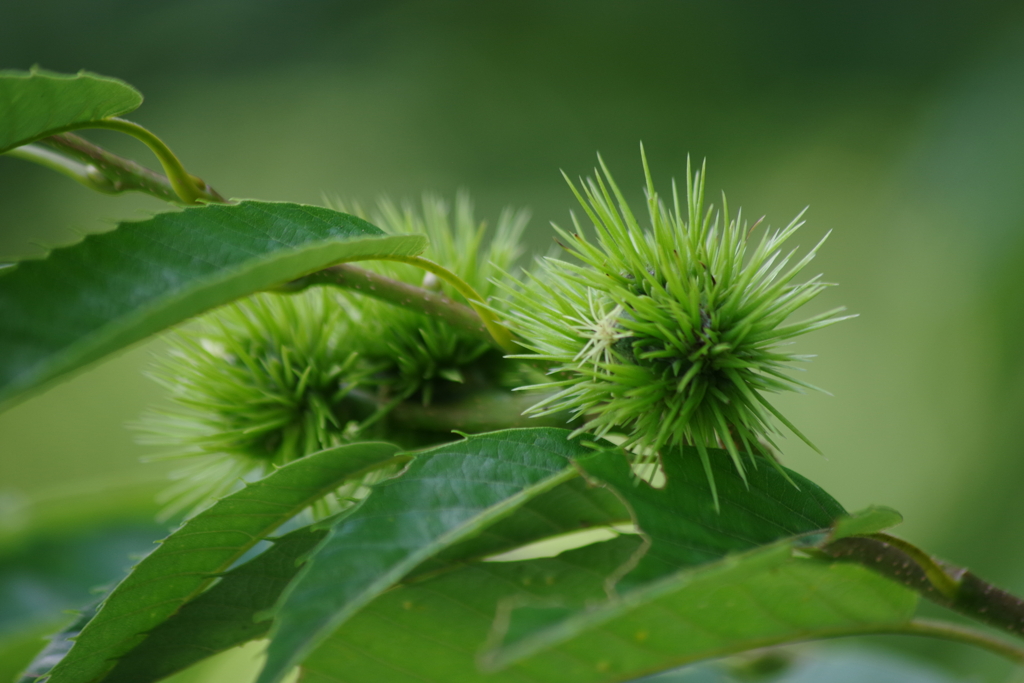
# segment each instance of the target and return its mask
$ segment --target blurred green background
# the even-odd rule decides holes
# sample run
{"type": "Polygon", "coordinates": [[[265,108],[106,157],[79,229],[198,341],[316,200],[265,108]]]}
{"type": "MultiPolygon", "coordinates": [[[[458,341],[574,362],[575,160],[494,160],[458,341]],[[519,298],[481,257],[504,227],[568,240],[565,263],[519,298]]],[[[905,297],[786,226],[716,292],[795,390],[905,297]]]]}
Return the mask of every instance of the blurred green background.
{"type": "MultiPolygon", "coordinates": [[[[820,356],[808,367],[807,380],[835,394],[783,397],[783,410],[823,449],[825,459],[789,438],[783,460],[826,488],[851,510],[879,502],[905,513],[901,535],[1010,589],[1024,592],[1024,461],[1019,436],[1024,406],[1024,3],[529,1],[369,2],[188,0],[173,3],[6,1],[0,26],[0,68],[86,69],[123,78],[143,91],[147,102],[131,117],[161,135],[192,170],[228,196],[320,203],[325,194],[360,201],[471,189],[480,215],[493,221],[506,204],[532,208],[530,244],[538,252],[550,245],[549,221],[565,223],[574,200],[558,173],[590,174],[599,150],[623,186],[641,199],[640,140],[662,189],[685,173],[686,156],[708,161],[710,193],[727,192],[731,204],[778,227],[809,204],[808,223],[796,240],[805,248],[834,231],[814,267],[840,286],[823,294],[816,310],[843,304],[861,317],[802,339],[800,349],[820,356]]],[[[137,461],[147,452],[124,426],[162,394],[142,373],[158,341],[136,348],[0,416],[0,649],[27,657],[39,634],[61,621],[60,610],[82,603],[90,586],[114,579],[162,530],[152,520],[152,496],[167,468],[137,461]]],[[[155,199],[99,196],[57,175],[17,160],[0,158],[0,260],[28,257],[164,208],[155,199]]],[[[873,638],[867,646],[896,649],[976,680],[1003,680],[1010,671],[992,657],[948,644],[873,638]]],[[[132,141],[97,133],[90,138],[151,165],[147,151],[132,141]]]]}

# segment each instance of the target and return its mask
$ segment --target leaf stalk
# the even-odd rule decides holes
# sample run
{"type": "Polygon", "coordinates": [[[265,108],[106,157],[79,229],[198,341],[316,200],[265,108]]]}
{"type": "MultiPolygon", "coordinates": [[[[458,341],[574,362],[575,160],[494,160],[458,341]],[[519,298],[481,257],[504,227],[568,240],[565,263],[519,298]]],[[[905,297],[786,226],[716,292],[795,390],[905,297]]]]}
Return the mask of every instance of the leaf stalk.
{"type": "Polygon", "coordinates": [[[224,198],[214,191],[202,180],[188,173],[178,158],[160,138],[139,124],[116,117],[87,122],[72,128],[70,130],[90,128],[113,130],[127,134],[143,142],[156,155],[164,170],[171,185],[180,199],[186,204],[197,204],[202,201],[224,202],[224,198]]]}
{"type": "Polygon", "coordinates": [[[517,353],[522,349],[514,342],[512,334],[507,327],[497,320],[490,308],[486,306],[484,299],[471,285],[463,280],[456,274],[440,265],[420,256],[407,257],[399,256],[393,256],[382,259],[410,264],[434,274],[449,284],[465,298],[470,306],[477,314],[495,342],[507,353],[517,353]]]}
{"type": "Polygon", "coordinates": [[[312,285],[328,285],[357,291],[361,294],[440,319],[454,327],[489,342],[495,341],[480,316],[471,308],[452,300],[443,294],[412,285],[348,264],[338,264],[312,274],[285,286],[286,291],[296,291],[312,285]]]}
{"type": "Polygon", "coordinates": [[[387,256],[373,259],[406,263],[430,272],[451,285],[466,299],[469,306],[462,305],[441,294],[346,264],[332,266],[280,287],[279,291],[300,291],[310,285],[323,284],[356,290],[362,294],[441,319],[455,327],[496,345],[507,353],[514,353],[520,350],[507,327],[497,320],[492,311],[484,302],[484,298],[473,287],[451,271],[425,258],[420,257],[387,256]]]}
{"type": "Polygon", "coordinates": [[[954,566],[932,557],[903,540],[884,534],[874,534],[868,537],[851,537],[838,540],[822,548],[822,552],[835,559],[856,562],[914,590],[935,603],[1019,637],[1024,637],[1024,600],[985,581],[965,568],[954,566]]]}
{"type": "Polygon", "coordinates": [[[136,162],[111,153],[81,137],[71,133],[64,133],[40,140],[38,144],[50,147],[60,153],[77,159],[84,164],[88,174],[88,179],[110,189],[105,190],[100,187],[93,187],[93,189],[115,193],[134,190],[144,192],[164,201],[175,202],[181,201],[167,177],[142,166],[136,162]]]}
{"type": "Polygon", "coordinates": [[[99,125],[97,121],[78,127],[110,128],[131,134],[142,140],[155,151],[169,176],[155,172],[131,160],[116,155],[70,132],[56,134],[10,150],[5,155],[36,163],[68,177],[95,191],[107,194],[117,194],[128,191],[141,191],[164,201],[194,204],[201,202],[228,203],[221,195],[203,180],[186,172],[177,157],[154,135],[140,126],[123,121],[128,127],[99,125]],[[148,137],[134,134],[128,130],[133,126],[148,133],[148,137]]]}
{"type": "Polygon", "coordinates": [[[35,163],[72,179],[93,190],[107,194],[115,194],[121,192],[104,174],[100,173],[96,167],[81,163],[38,144],[28,144],[10,150],[4,155],[35,163]]]}

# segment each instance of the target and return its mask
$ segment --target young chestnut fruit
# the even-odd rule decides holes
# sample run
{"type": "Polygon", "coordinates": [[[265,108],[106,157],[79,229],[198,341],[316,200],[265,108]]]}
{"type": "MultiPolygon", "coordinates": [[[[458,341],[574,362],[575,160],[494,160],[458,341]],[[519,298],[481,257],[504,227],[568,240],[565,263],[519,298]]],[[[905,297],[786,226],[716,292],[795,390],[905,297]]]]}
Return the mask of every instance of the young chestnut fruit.
{"type": "Polygon", "coordinates": [[[555,226],[561,247],[573,260],[545,257],[521,289],[508,289],[511,327],[529,352],[517,357],[548,366],[549,381],[522,388],[549,394],[527,412],[538,415],[567,410],[584,421],[575,433],[588,432],[600,438],[615,432],[624,436],[623,445],[643,459],[655,458],[665,447],[695,446],[714,491],[707,448],[727,448],[739,473],[745,477],[744,456],[766,455],[778,430],[773,417],[814,448],[808,439],[768,401],[765,394],[814,387],[790,376],[789,365],[809,358],[779,348],[795,337],[842,320],[840,307],[798,322],[788,322],[789,316],[828,287],[817,275],[800,284],[792,282],[814,257],[821,243],[795,262],[795,250],[782,254],[781,247],[802,224],[802,213],[782,230],[767,230],[756,240],[740,215],[731,218],[724,198],[721,212],[704,203],[704,168],[694,175],[688,165],[685,201],[673,183],[669,206],[656,192],[642,149],[649,225],[643,228],[600,158],[601,170],[578,187],[568,181],[594,229],[592,238],[573,214],[573,232],[555,226]]]}

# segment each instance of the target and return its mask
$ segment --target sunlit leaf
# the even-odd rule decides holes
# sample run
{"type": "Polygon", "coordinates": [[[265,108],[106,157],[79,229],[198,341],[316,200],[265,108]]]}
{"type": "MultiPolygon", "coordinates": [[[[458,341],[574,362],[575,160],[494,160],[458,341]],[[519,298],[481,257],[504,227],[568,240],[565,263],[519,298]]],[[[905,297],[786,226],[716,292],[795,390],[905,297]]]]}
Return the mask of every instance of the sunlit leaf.
{"type": "Polygon", "coordinates": [[[473,563],[422,582],[401,586],[380,596],[336,631],[303,662],[303,682],[392,683],[606,683],[628,680],[695,661],[768,645],[902,623],[912,616],[917,598],[912,592],[857,565],[793,558],[789,541],[678,572],[614,602],[606,603],[605,578],[633,554],[641,541],[633,535],[571,551],[554,558],[505,563],[473,563]],[[508,616],[513,606],[527,604],[556,612],[569,603],[582,605],[592,600],[604,604],[537,635],[523,628],[485,660],[482,656],[495,644],[492,628],[495,614],[508,616]],[[480,663],[506,668],[484,674],[480,663]]]}
{"type": "Polygon", "coordinates": [[[284,595],[276,614],[267,664],[259,680],[277,681],[343,622],[430,557],[459,542],[472,537],[537,496],[578,475],[569,459],[591,454],[587,448],[567,439],[567,429],[517,429],[469,437],[462,441],[434,448],[420,454],[403,476],[389,481],[374,491],[360,509],[334,527],[329,536],[284,595]]]}
{"type": "Polygon", "coordinates": [[[147,638],[120,660],[103,680],[107,683],[148,683],[159,680],[206,658],[254,639],[264,637],[271,627],[271,621],[256,621],[256,615],[272,607],[288,583],[299,571],[302,559],[326,536],[326,530],[304,527],[277,539],[271,547],[253,559],[228,572],[220,581],[150,632],[147,638]]]}
{"type": "MultiPolygon", "coordinates": [[[[274,605],[287,584],[299,571],[302,560],[326,534],[326,530],[306,527],[281,537],[268,550],[224,575],[217,583],[153,630],[145,640],[122,658],[104,679],[105,683],[150,683],[222,651],[266,635],[273,623],[268,620],[256,620],[256,616],[274,605]]],[[[536,540],[629,519],[621,505],[607,490],[592,488],[577,478],[564,483],[532,500],[479,535],[452,547],[414,570],[413,574],[450,570],[452,565],[536,540]]]]}
{"type": "Polygon", "coordinates": [[[397,446],[380,443],[360,443],[325,450],[294,462],[218,502],[185,523],[133,569],[105,600],[95,617],[85,626],[70,651],[52,670],[51,683],[87,683],[102,675],[114,665],[115,661],[142,641],[147,634],[202,591],[234,562],[275,528],[348,479],[394,462],[397,446]]]}
{"type": "Polygon", "coordinates": [[[919,598],[916,593],[861,566],[793,557],[791,540],[784,541],[692,569],[684,569],[590,610],[579,609],[557,620],[544,619],[539,629],[537,623],[516,625],[514,613],[508,638],[485,659],[490,666],[504,666],[530,658],[545,659],[547,650],[575,652],[582,659],[587,652],[592,667],[623,673],[663,670],[689,662],[784,642],[877,630],[912,619],[919,598]]]}
{"type": "MultiPolygon", "coordinates": [[[[592,481],[611,487],[633,511],[634,517],[646,540],[642,550],[608,577],[605,586],[612,598],[598,609],[590,602],[562,599],[554,605],[523,605],[509,613],[504,645],[492,656],[495,663],[523,656],[517,652],[535,652],[572,631],[601,627],[620,618],[614,610],[638,600],[670,577],[681,577],[688,568],[711,564],[751,568],[747,563],[736,564],[737,553],[751,552],[780,541],[802,545],[826,541],[830,527],[838,521],[871,530],[879,521],[871,511],[850,518],[836,501],[805,477],[763,461],[760,467],[750,469],[745,479],[736,472],[727,451],[709,450],[709,462],[718,485],[718,506],[713,497],[701,459],[687,449],[671,449],[661,453],[665,484],[660,490],[638,480],[624,458],[589,459],[579,463],[592,481]]],[[[679,617],[698,624],[701,614],[682,613],[679,617]]],[[[790,551],[783,546],[780,557],[788,560],[790,551]]],[[[767,586],[759,590],[767,596],[773,589],[767,586]]],[[[785,591],[785,583],[779,580],[777,588],[785,591]]],[[[788,618],[784,609],[779,616],[785,622],[788,618]]],[[[748,605],[751,615],[758,613],[748,605]]]]}
{"type": "Polygon", "coordinates": [[[845,513],[840,505],[811,482],[790,472],[788,477],[766,464],[748,472],[748,489],[724,452],[711,452],[722,510],[717,512],[699,458],[664,459],[666,482],[661,490],[639,481],[621,457],[578,460],[592,482],[608,485],[631,509],[647,540],[628,536],[542,560],[506,563],[473,563],[394,590],[378,598],[334,633],[303,662],[304,681],[344,680],[348,683],[377,680],[444,683],[547,681],[590,683],[621,681],[690,662],[776,643],[882,628],[909,620],[918,600],[914,593],[859,566],[793,556],[794,546],[825,540],[830,525],[845,513]],[[615,578],[630,569],[646,544],[647,554],[615,595],[609,593],[615,578]],[[501,669],[484,675],[480,667],[501,669]]]}

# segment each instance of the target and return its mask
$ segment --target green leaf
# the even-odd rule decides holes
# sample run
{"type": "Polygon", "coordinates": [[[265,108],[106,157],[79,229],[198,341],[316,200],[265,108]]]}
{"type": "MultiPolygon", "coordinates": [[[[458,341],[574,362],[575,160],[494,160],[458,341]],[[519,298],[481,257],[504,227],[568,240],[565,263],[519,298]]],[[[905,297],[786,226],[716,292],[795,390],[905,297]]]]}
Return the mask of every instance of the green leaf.
{"type": "Polygon", "coordinates": [[[380,486],[355,513],[332,528],[330,535],[286,592],[277,610],[267,662],[259,682],[278,681],[337,627],[427,559],[453,545],[475,535],[540,494],[577,475],[569,460],[592,452],[567,436],[570,432],[560,429],[516,429],[469,437],[462,441],[434,448],[420,454],[404,475],[380,486]]]}
{"type": "MultiPolygon", "coordinates": [[[[827,529],[846,513],[840,505],[812,482],[795,473],[762,461],[760,467],[750,469],[745,479],[736,470],[727,450],[708,449],[708,463],[717,485],[717,503],[708,483],[708,474],[696,448],[665,449],[660,456],[666,484],[660,490],[637,478],[624,456],[580,461],[590,481],[612,488],[629,507],[646,541],[638,555],[609,576],[607,589],[629,596],[631,591],[678,570],[710,563],[733,554],[765,546],[781,539],[813,534],[801,542],[824,541],[827,529]]],[[[585,605],[559,605],[558,609],[526,607],[511,614],[516,633],[527,639],[531,630],[542,633],[584,611],[585,605]]]]}
{"type": "Polygon", "coordinates": [[[395,462],[396,446],[382,443],[363,443],[343,446],[315,453],[281,468],[272,474],[223,499],[185,523],[148,556],[140,561],[104,602],[98,613],[82,631],[68,655],[53,669],[50,683],[87,683],[95,680],[111,668],[117,659],[132,649],[151,631],[197,595],[249,549],[278,526],[349,478],[362,476],[366,472],[395,462]]]}
{"type": "Polygon", "coordinates": [[[716,507],[706,473],[696,448],[664,449],[661,459],[666,483],[660,490],[638,479],[623,456],[588,460],[580,463],[590,480],[613,488],[634,513],[637,525],[650,540],[650,546],[637,565],[623,580],[620,589],[632,587],[659,577],[683,567],[693,566],[719,559],[730,553],[752,549],[788,537],[827,529],[846,511],[834,499],[812,482],[795,472],[774,467],[762,459],[759,467],[746,469],[746,482],[737,472],[727,450],[707,449],[709,463],[717,486],[720,511],[716,507]]]}
{"type": "Polygon", "coordinates": [[[492,654],[490,664],[509,664],[505,669],[484,675],[478,667],[496,613],[507,615],[511,606],[532,601],[540,609],[559,610],[559,606],[603,599],[606,575],[631,557],[640,542],[637,537],[623,537],[545,559],[504,563],[474,563],[419,583],[401,586],[380,596],[343,625],[303,662],[303,683],[500,683],[602,683],[628,680],[698,660],[777,643],[831,635],[906,621],[915,607],[915,594],[857,565],[792,558],[789,541],[679,572],[563,624],[560,629],[529,640],[518,639],[492,654]]]}
{"type": "Polygon", "coordinates": [[[142,95],[131,86],[120,80],[82,71],[75,75],[66,75],[35,69],[29,72],[0,70],[0,154],[11,149],[54,134],[81,127],[89,122],[132,112],[142,103],[142,95]]]}
{"type": "Polygon", "coordinates": [[[836,522],[828,540],[833,541],[852,536],[872,534],[899,524],[903,521],[902,515],[894,509],[884,506],[872,506],[859,512],[839,518],[836,522]]]}
{"type": "MultiPolygon", "coordinates": [[[[791,641],[870,632],[910,621],[917,606],[917,594],[861,566],[792,557],[792,542],[787,540],[707,565],[681,571],[590,610],[582,610],[546,629],[526,629],[521,637],[491,652],[485,661],[492,666],[505,666],[548,651],[578,653],[596,669],[619,674],[602,680],[621,680],[628,673],[663,670],[698,660],[791,641]]],[[[546,652],[538,660],[548,659],[546,652]]]]}
{"type": "Polygon", "coordinates": [[[286,586],[300,570],[301,562],[326,535],[326,529],[316,529],[315,525],[296,530],[274,541],[272,546],[256,557],[225,574],[220,581],[151,631],[145,640],[119,660],[109,674],[103,678],[104,683],[148,683],[159,680],[208,657],[254,639],[264,637],[271,627],[271,621],[256,621],[255,616],[273,606],[286,586]]]}
{"type": "Polygon", "coordinates": [[[476,560],[506,552],[535,542],[589,529],[613,526],[631,521],[628,510],[610,489],[593,487],[581,478],[573,478],[530,500],[507,517],[488,527],[478,534],[448,548],[425,562],[409,575],[416,576],[427,572],[448,569],[455,563],[476,560]]]}
{"type": "Polygon", "coordinates": [[[115,231],[91,236],[72,246],[55,250],[44,260],[22,262],[0,278],[0,407],[9,406],[17,396],[209,309],[340,262],[419,254],[426,246],[423,236],[389,236],[361,219],[324,208],[287,203],[245,201],[235,205],[211,205],[160,214],[146,221],[123,223],[115,231]]]}
{"type": "MultiPolygon", "coordinates": [[[[217,653],[266,635],[273,622],[254,620],[257,614],[272,607],[301,566],[301,561],[327,533],[325,529],[303,527],[276,540],[273,546],[248,562],[230,571],[217,583],[150,632],[149,637],[121,659],[104,679],[104,683],[147,683],[158,680],[217,653]]],[[[538,496],[479,535],[456,545],[414,570],[411,574],[423,576],[426,572],[450,571],[454,564],[517,547],[536,540],[596,526],[604,526],[627,520],[629,515],[615,497],[606,490],[593,488],[577,477],[538,496]]]]}

